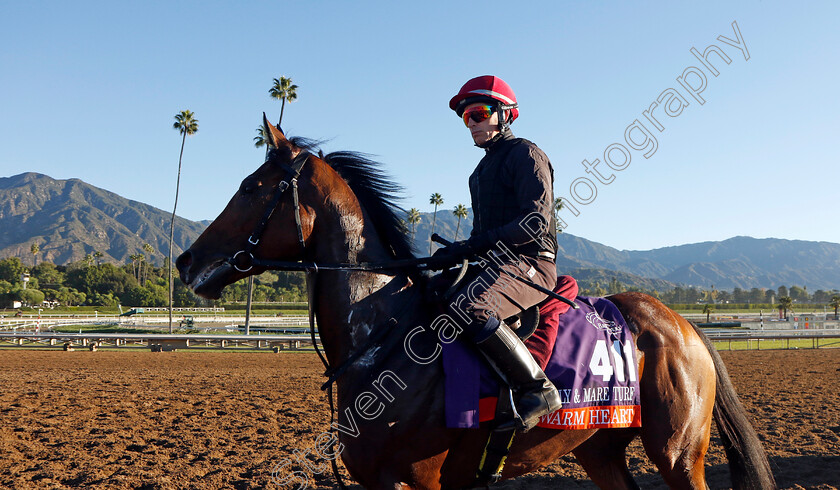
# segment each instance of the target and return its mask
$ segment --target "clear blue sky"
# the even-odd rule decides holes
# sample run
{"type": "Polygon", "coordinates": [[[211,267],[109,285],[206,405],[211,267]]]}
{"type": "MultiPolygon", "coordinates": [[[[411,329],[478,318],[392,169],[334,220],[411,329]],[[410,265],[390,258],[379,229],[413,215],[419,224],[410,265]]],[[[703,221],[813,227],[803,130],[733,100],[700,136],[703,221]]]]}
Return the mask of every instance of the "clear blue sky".
{"type": "MultiPolygon", "coordinates": [[[[328,140],[324,150],[355,150],[374,154],[406,189],[405,207],[430,211],[429,194],[442,193],[446,209],[469,202],[467,178],[482,154],[446,102],[472,75],[496,74],[508,81],[517,93],[522,113],[513,130],[544,148],[555,168],[555,195],[570,197],[570,185],[580,177],[589,177],[599,192],[590,204],[575,204],[581,215],[564,214],[568,232],[621,249],[646,249],[743,235],[840,242],[836,190],[840,183],[836,143],[840,127],[838,85],[840,2],[552,2],[130,2],[3,2],[0,6],[0,177],[34,170],[60,179],[77,178],[126,197],[172,211],[180,136],[171,127],[178,110],[191,109],[199,119],[199,133],[186,142],[178,214],[193,220],[214,218],[264,155],[252,142],[263,111],[276,121],[281,105],[267,96],[273,77],[288,76],[299,86],[297,101],[286,105],[283,128],[290,134],[328,140]],[[623,132],[637,118],[655,135],[659,147],[648,159],[632,148],[630,164],[619,172],[605,167],[603,152],[612,142],[628,146],[623,132]],[[714,43],[732,59],[729,65],[710,55],[720,74],[708,77],[701,106],[676,80],[688,66],[703,68],[689,49],[705,50],[714,43]],[[657,132],[641,113],[668,87],[680,91],[690,104],[676,117],[658,115],[665,129],[657,132]],[[615,176],[607,186],[586,173],[581,161],[597,159],[604,177],[615,176]],[[716,38],[736,39],[731,23],[736,20],[750,57],[716,38]]],[[[577,184],[578,198],[586,200],[586,184],[577,184]]]]}

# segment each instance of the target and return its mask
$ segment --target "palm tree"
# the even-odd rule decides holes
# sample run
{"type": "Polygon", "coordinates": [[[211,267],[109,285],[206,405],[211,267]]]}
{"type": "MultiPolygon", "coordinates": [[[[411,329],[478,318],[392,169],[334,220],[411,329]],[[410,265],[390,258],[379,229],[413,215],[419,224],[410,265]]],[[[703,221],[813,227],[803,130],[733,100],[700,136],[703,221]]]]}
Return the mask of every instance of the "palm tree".
{"type": "Polygon", "coordinates": [[[144,266],[145,260],[145,255],[142,253],[138,253],[140,254],[137,254],[138,265],[137,281],[140,286],[144,286],[143,285],[141,281],[143,273],[144,266]]]}
{"type": "Polygon", "coordinates": [[[458,218],[458,222],[457,226],[454,240],[457,242],[460,225],[461,220],[467,217],[468,213],[468,209],[462,204],[458,204],[453,211],[453,214],[458,218]]]}
{"type": "Polygon", "coordinates": [[[148,269],[152,261],[155,251],[153,247],[149,243],[144,243],[142,249],[149,255],[149,260],[146,265],[143,284],[145,285],[147,278],[148,273],[148,269]]]}
{"type": "Polygon", "coordinates": [[[136,278],[136,272],[137,256],[136,254],[132,254],[127,257],[130,259],[132,267],[132,273],[136,278]]]}
{"type": "MultiPolygon", "coordinates": [[[[433,223],[432,225],[431,234],[435,233],[436,214],[438,207],[444,203],[442,196],[438,193],[433,193],[430,197],[430,204],[434,205],[433,223]]],[[[432,241],[430,235],[430,241],[429,254],[432,255],[432,241]]]]}
{"type": "MultiPolygon", "coordinates": [[[[555,227],[561,221],[559,217],[559,212],[563,209],[564,205],[563,198],[555,198],[554,203],[554,207],[555,227]]],[[[562,229],[555,229],[555,233],[562,233],[562,229]]]]}
{"type": "Polygon", "coordinates": [[[95,251],[93,255],[96,260],[97,265],[100,265],[102,257],[104,256],[103,252],[99,251],[95,251]]]}
{"type": "Polygon", "coordinates": [[[833,295],[830,301],[829,305],[834,308],[835,321],[836,320],[838,320],[838,309],[840,309],[840,295],[833,295]]]}
{"type": "Polygon", "coordinates": [[[269,139],[266,130],[264,126],[259,126],[256,130],[258,134],[253,139],[256,148],[258,148],[269,145],[269,139]]]}
{"type": "Polygon", "coordinates": [[[412,208],[408,211],[407,218],[407,222],[411,225],[411,229],[412,237],[413,238],[416,230],[416,226],[421,220],[421,216],[419,210],[416,208],[412,208]]]}
{"type": "MultiPolygon", "coordinates": [[[[271,97],[282,101],[280,118],[276,127],[281,127],[284,110],[286,101],[293,102],[297,97],[296,91],[297,85],[292,84],[292,79],[280,76],[282,77],[273,79],[274,84],[268,93],[271,97]]],[[[250,325],[251,307],[254,285],[254,275],[248,277],[247,288],[247,302],[246,307],[245,330],[247,336],[250,332],[250,325]]],[[[266,157],[268,154],[269,140],[266,128],[262,126],[257,128],[258,135],[254,138],[255,146],[259,148],[266,145],[266,157]]]]}
{"type": "Polygon", "coordinates": [[[273,98],[282,101],[280,118],[277,125],[279,129],[283,121],[282,120],[286,101],[291,102],[295,101],[297,97],[296,91],[299,86],[292,84],[292,79],[280,76],[282,77],[273,79],[274,84],[269,91],[269,95],[273,98]]]}
{"type": "Polygon", "coordinates": [[[169,333],[173,332],[172,318],[173,294],[173,278],[172,271],[174,227],[179,190],[182,159],[186,136],[195,134],[198,130],[198,121],[190,110],[184,110],[175,115],[175,122],[172,127],[180,132],[182,136],[182,142],[180,152],[176,185],[176,192],[170,226],[169,247],[168,277],[169,287],[169,333]]]}
{"type": "Polygon", "coordinates": [[[788,318],[788,310],[792,310],[793,302],[791,296],[783,296],[779,298],[779,303],[776,307],[780,310],[783,310],[784,314],[784,319],[787,320],[788,318]]]}
{"type": "Polygon", "coordinates": [[[128,257],[132,260],[133,272],[134,276],[138,283],[140,282],[140,276],[142,268],[142,262],[144,259],[143,255],[138,253],[139,254],[133,254],[128,257]]]}
{"type": "Polygon", "coordinates": [[[37,266],[37,254],[39,253],[40,249],[39,245],[35,242],[34,241],[31,245],[30,250],[33,256],[33,266],[37,266]]]}
{"type": "Polygon", "coordinates": [[[86,254],[84,257],[84,261],[86,262],[88,267],[92,266],[93,264],[93,256],[90,254],[86,254]]]}
{"type": "Polygon", "coordinates": [[[713,305],[709,304],[705,304],[704,306],[703,313],[707,315],[707,318],[706,323],[710,323],[710,314],[715,311],[715,309],[713,305]]]}

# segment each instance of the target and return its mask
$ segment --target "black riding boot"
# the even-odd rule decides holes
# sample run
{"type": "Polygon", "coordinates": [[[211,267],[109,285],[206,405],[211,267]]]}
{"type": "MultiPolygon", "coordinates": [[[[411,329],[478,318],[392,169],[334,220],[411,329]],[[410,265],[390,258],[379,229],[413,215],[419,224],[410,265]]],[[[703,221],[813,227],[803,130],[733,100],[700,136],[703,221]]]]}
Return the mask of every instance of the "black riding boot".
{"type": "MultiPolygon", "coordinates": [[[[504,322],[500,322],[499,326],[490,336],[475,345],[488,359],[496,371],[509,383],[515,394],[515,406],[521,420],[520,429],[526,432],[538,424],[540,417],[555,411],[561,408],[561,398],[556,388],[539,367],[526,347],[519,338],[504,322]]],[[[487,322],[499,322],[494,318],[490,318],[487,322]]]]}

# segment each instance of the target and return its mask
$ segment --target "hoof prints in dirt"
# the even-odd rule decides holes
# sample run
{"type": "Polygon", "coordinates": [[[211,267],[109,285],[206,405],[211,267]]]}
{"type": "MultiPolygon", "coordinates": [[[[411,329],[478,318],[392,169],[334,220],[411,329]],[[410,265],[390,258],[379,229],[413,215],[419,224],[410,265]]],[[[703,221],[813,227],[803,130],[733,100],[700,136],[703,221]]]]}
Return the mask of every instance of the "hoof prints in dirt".
{"type": "MultiPolygon", "coordinates": [[[[0,352],[0,467],[0,488],[46,488],[69,487],[134,489],[219,488],[272,488],[271,469],[297,449],[311,445],[313,437],[326,429],[328,420],[318,374],[323,369],[316,356],[305,354],[279,355],[180,351],[164,357],[147,352],[73,352],[13,350],[0,352]]],[[[840,349],[722,353],[737,389],[770,456],[771,464],[781,488],[840,489],[840,397],[836,388],[840,349]]],[[[500,484],[499,489],[595,488],[569,455],[539,472],[500,484]]],[[[642,488],[667,488],[648,460],[638,440],[628,450],[628,463],[642,488]]],[[[730,479],[723,453],[715,434],[706,465],[710,488],[728,488],[730,479]]],[[[330,472],[313,476],[313,488],[334,488],[330,472]]]]}

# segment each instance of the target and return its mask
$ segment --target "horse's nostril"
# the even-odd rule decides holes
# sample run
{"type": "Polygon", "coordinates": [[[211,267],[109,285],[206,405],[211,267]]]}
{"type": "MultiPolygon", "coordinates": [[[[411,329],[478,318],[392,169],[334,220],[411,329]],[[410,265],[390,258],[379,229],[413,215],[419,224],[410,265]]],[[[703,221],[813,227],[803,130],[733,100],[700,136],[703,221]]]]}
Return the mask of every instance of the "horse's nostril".
{"type": "Polygon", "coordinates": [[[187,250],[179,256],[176,260],[176,268],[180,271],[182,271],[190,266],[192,262],[192,256],[191,251],[187,250]]]}

